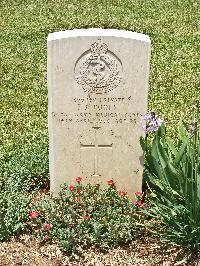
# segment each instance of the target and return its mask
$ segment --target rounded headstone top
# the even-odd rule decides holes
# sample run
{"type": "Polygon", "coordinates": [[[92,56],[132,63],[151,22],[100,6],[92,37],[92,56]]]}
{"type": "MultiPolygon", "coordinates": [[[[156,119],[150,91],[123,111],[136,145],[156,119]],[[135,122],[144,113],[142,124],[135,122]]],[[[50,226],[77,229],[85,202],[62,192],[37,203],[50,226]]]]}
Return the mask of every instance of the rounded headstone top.
{"type": "Polygon", "coordinates": [[[48,41],[59,40],[59,39],[68,38],[79,37],[98,36],[107,37],[105,36],[112,37],[116,37],[127,38],[136,40],[148,43],[151,43],[149,36],[144,34],[130,31],[113,29],[106,29],[94,28],[91,28],[87,29],[77,29],[62,31],[51,33],[48,36],[47,42],[48,41]]]}

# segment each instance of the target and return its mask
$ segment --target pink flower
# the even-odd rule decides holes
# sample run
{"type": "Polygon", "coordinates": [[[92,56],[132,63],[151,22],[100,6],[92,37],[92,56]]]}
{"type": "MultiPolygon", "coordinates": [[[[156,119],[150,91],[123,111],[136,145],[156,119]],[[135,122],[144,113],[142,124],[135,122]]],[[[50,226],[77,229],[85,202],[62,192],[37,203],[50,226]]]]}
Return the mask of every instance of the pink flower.
{"type": "Polygon", "coordinates": [[[84,215],[83,218],[85,220],[89,220],[91,217],[88,215],[84,215]]]}
{"type": "Polygon", "coordinates": [[[114,183],[113,179],[108,180],[107,182],[109,186],[113,186],[114,184],[114,183]]]}
{"type": "Polygon", "coordinates": [[[29,218],[31,219],[35,219],[39,217],[39,212],[35,211],[31,211],[29,214],[29,218]]]}
{"type": "Polygon", "coordinates": [[[138,197],[141,197],[142,196],[142,192],[138,191],[134,194],[138,197]]]}
{"type": "Polygon", "coordinates": [[[124,191],[120,191],[118,192],[119,196],[124,197],[127,193],[124,191]]]}
{"type": "Polygon", "coordinates": [[[52,227],[52,225],[47,223],[46,222],[43,226],[43,227],[45,231],[49,231],[52,227]]]}
{"type": "Polygon", "coordinates": [[[142,201],[137,201],[136,203],[139,208],[145,208],[144,203],[143,205],[142,201]]]}
{"type": "Polygon", "coordinates": [[[76,182],[80,183],[82,179],[81,177],[76,177],[76,182]]]}
{"type": "Polygon", "coordinates": [[[76,188],[74,186],[70,185],[69,188],[70,191],[72,191],[76,188]]]}

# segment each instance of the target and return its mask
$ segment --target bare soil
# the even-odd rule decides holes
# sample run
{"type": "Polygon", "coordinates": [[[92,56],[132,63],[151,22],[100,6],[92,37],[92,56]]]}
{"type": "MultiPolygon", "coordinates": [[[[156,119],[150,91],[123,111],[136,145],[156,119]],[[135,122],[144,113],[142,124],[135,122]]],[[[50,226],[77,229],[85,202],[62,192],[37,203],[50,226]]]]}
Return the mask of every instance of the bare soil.
{"type": "MultiPolygon", "coordinates": [[[[146,238],[139,239],[126,246],[115,248],[106,253],[101,253],[98,249],[92,248],[86,251],[83,256],[73,260],[69,258],[66,254],[62,253],[56,243],[50,243],[41,244],[32,235],[23,235],[19,237],[12,237],[9,241],[0,243],[0,266],[15,266],[20,265],[27,266],[31,265],[36,266],[102,266],[152,266],[156,265],[169,266],[175,265],[176,257],[183,251],[177,247],[165,248],[160,244],[146,237],[146,238]]],[[[200,258],[194,257],[190,263],[181,263],[180,265],[200,266],[200,258]]]]}

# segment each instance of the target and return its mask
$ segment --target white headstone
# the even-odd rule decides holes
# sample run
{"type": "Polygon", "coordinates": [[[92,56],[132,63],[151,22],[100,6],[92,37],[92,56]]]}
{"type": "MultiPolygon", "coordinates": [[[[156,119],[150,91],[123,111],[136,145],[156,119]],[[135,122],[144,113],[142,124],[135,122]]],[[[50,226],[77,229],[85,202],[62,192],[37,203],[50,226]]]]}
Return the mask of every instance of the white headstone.
{"type": "Polygon", "coordinates": [[[72,185],[76,176],[82,176],[85,183],[97,183],[107,187],[107,180],[113,179],[118,189],[126,191],[130,197],[134,199],[134,192],[141,191],[143,167],[143,155],[140,145],[139,139],[142,134],[141,117],[146,113],[147,107],[148,84],[150,53],[150,38],[143,34],[121,30],[99,29],[82,29],[78,30],[69,30],[61,32],[50,33],[48,37],[48,80],[49,102],[49,126],[50,148],[49,152],[50,168],[51,191],[55,196],[59,192],[60,186],[64,181],[72,185]]]}

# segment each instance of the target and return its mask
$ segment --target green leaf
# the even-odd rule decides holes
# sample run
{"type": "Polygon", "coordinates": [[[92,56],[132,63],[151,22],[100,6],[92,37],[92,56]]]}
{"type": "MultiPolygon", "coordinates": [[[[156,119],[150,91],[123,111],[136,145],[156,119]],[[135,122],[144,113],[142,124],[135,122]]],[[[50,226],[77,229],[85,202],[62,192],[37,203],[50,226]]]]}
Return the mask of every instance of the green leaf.
{"type": "Polygon", "coordinates": [[[152,144],[151,153],[151,155],[157,162],[159,159],[157,147],[157,144],[158,138],[156,135],[155,137],[152,144]]]}
{"type": "Polygon", "coordinates": [[[158,157],[163,169],[165,168],[169,159],[163,147],[160,143],[157,144],[158,152],[158,157]]]}
{"type": "Polygon", "coordinates": [[[175,157],[177,153],[177,151],[171,139],[172,138],[166,137],[166,142],[168,146],[172,152],[175,157]]]}
{"type": "Polygon", "coordinates": [[[159,137],[163,139],[165,138],[166,130],[165,125],[163,122],[162,125],[159,127],[158,132],[159,137]]]}
{"type": "Polygon", "coordinates": [[[182,142],[186,141],[188,136],[188,134],[184,125],[182,121],[179,123],[178,129],[178,133],[179,133],[180,140],[182,140],[182,142]]]}
{"type": "Polygon", "coordinates": [[[174,163],[177,164],[179,164],[186,150],[187,146],[187,141],[184,141],[181,146],[177,153],[174,163]]]}

